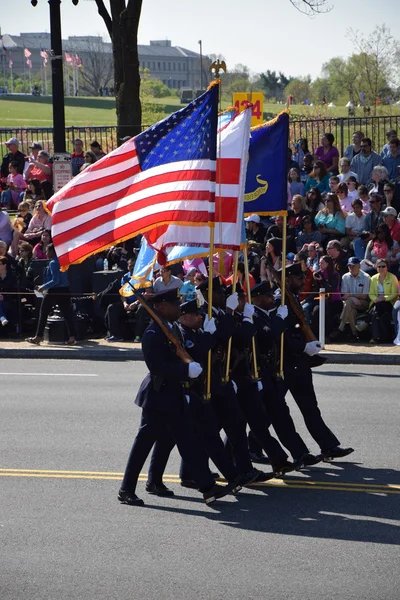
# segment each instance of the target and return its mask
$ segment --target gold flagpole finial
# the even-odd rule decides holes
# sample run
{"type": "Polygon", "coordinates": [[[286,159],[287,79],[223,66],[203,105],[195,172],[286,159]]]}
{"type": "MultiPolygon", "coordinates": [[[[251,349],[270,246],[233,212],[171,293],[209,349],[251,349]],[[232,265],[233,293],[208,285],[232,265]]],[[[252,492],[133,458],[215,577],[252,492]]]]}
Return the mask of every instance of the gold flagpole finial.
{"type": "Polygon", "coordinates": [[[222,71],[226,74],[226,65],[225,61],[221,61],[218,59],[212,63],[210,67],[210,71],[214,73],[216,80],[219,76],[219,72],[222,71]]]}

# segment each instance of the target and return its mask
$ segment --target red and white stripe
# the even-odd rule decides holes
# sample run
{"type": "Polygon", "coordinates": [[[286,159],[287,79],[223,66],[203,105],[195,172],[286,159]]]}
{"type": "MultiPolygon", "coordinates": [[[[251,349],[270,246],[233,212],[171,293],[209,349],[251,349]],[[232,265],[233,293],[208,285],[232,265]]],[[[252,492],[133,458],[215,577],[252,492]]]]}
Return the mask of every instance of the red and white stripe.
{"type": "Polygon", "coordinates": [[[163,223],[177,222],[185,224],[207,225],[215,213],[215,161],[203,159],[170,163],[142,171],[137,156],[135,140],[131,139],[122,146],[89,167],[72,180],[48,201],[47,208],[52,214],[52,235],[61,267],[80,262],[90,255],[108,247],[118,241],[129,238],[163,223]]]}
{"type": "MultiPolygon", "coordinates": [[[[251,105],[225,126],[218,135],[217,148],[215,216],[214,244],[216,248],[223,248],[236,250],[240,248],[242,240],[243,210],[244,194],[250,136],[251,114],[251,105]]],[[[209,247],[210,241],[210,227],[197,228],[181,226],[177,223],[159,227],[145,235],[151,247],[159,251],[178,245],[209,247]]]]}

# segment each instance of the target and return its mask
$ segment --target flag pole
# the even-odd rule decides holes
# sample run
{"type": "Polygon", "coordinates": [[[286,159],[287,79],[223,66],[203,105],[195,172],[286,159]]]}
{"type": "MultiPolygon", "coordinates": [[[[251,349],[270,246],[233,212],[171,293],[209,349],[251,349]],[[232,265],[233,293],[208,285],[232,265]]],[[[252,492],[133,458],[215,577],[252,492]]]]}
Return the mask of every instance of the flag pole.
{"type": "MultiPolygon", "coordinates": [[[[208,318],[212,319],[212,306],[213,284],[213,259],[214,249],[215,227],[215,218],[214,221],[210,223],[210,236],[209,259],[209,276],[208,299],[208,318]]],[[[211,377],[212,355],[211,348],[208,353],[207,368],[206,395],[205,399],[209,401],[211,397],[211,377]]],[[[226,66],[224,61],[216,60],[210,65],[210,71],[214,71],[215,77],[215,81],[218,81],[219,77],[219,73],[222,69],[226,73],[226,66]]],[[[220,111],[221,109],[222,103],[221,84],[219,90],[219,97],[220,111]]],[[[219,186],[219,197],[221,197],[221,178],[218,176],[219,186]]],[[[217,163],[221,169],[221,160],[218,164],[218,156],[217,158],[217,163]]],[[[219,146],[219,150],[221,153],[221,143],[219,146]]]]}
{"type": "MultiPolygon", "coordinates": [[[[246,283],[247,293],[247,300],[250,305],[251,303],[251,291],[249,274],[248,259],[248,244],[246,243],[243,250],[244,256],[245,279],[246,283]]],[[[254,372],[254,379],[258,380],[259,373],[258,366],[256,350],[255,336],[253,336],[252,341],[253,368],[254,372]]]]}
{"type": "MultiPolygon", "coordinates": [[[[224,381],[226,384],[229,380],[230,362],[232,346],[232,336],[228,339],[228,344],[226,360],[226,368],[224,381]]],[[[239,252],[235,250],[234,259],[233,280],[232,289],[232,293],[235,293],[237,281],[238,265],[239,252]]]]}
{"type": "MultiPolygon", "coordinates": [[[[282,264],[281,287],[281,306],[285,306],[286,273],[287,235],[287,212],[283,217],[283,228],[282,251],[282,264]]],[[[281,334],[280,355],[280,366],[279,375],[282,379],[283,375],[284,361],[284,333],[281,334]]]]}

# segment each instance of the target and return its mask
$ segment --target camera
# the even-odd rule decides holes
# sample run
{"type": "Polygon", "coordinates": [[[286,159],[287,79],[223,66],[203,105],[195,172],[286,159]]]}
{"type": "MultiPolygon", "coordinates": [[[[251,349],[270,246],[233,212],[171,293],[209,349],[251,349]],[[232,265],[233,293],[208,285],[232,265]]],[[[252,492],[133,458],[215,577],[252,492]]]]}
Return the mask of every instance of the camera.
{"type": "Polygon", "coordinates": [[[360,235],[360,239],[365,240],[369,238],[370,234],[369,232],[365,231],[363,231],[360,235]]]}

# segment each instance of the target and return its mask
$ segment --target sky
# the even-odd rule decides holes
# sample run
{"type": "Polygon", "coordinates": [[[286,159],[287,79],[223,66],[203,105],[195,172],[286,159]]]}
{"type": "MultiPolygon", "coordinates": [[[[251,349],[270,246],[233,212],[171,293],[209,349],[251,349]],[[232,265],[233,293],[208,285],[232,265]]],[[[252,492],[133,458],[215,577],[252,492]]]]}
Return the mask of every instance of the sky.
{"type": "MultiPolygon", "coordinates": [[[[350,27],[368,36],[377,24],[384,23],[389,26],[394,37],[400,41],[399,0],[327,0],[333,9],[328,13],[311,18],[299,13],[288,0],[253,0],[247,3],[243,0],[144,0],[139,31],[139,43],[148,44],[150,40],[169,39],[173,44],[199,52],[198,40],[202,40],[203,54],[220,54],[224,56],[228,69],[239,63],[246,65],[255,75],[268,69],[293,76],[311,75],[313,79],[321,74],[322,64],[336,56],[347,57],[354,51],[347,31],[350,27]]],[[[47,0],[38,0],[38,4],[34,9],[28,0],[12,0],[12,10],[1,11],[0,24],[2,33],[16,34],[49,30],[49,12],[47,0]]],[[[71,0],[63,0],[61,5],[63,38],[73,35],[101,35],[108,40],[106,29],[93,0],[80,0],[78,6],[73,6],[71,0]]]]}

